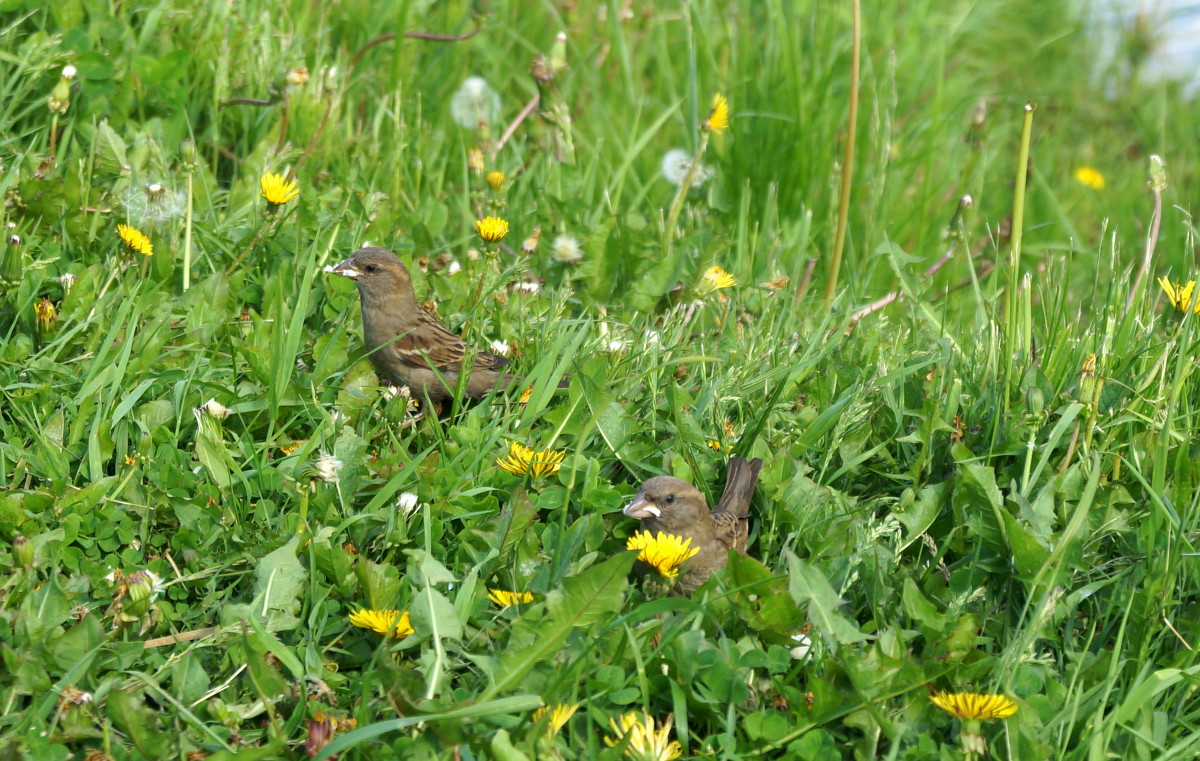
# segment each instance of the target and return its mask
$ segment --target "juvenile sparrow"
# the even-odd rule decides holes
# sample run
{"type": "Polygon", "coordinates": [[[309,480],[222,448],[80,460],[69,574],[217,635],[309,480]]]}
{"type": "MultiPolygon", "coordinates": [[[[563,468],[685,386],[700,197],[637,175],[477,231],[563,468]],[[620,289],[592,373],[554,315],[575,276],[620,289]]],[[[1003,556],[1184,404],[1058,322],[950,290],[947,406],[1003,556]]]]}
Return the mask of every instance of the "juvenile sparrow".
{"type": "MultiPolygon", "coordinates": [[[[380,247],[367,247],[359,250],[329,271],[353,279],[360,295],[365,350],[381,379],[410,388],[415,398],[427,398],[434,403],[449,399],[454,393],[468,347],[460,337],[452,333],[417,301],[409,271],[393,253],[380,247]]],[[[465,388],[465,396],[474,399],[481,398],[498,385],[504,386],[513,381],[515,376],[503,372],[509,359],[486,351],[474,350],[473,363],[465,388]]]]}
{"type": "Polygon", "coordinates": [[[729,548],[745,554],[748,532],[749,507],[762,464],[761,459],[746,460],[740,457],[731,457],[728,465],[726,486],[717,506],[710,510],[703,495],[695,487],[680,479],[668,476],[654,477],[643,483],[634,499],[624,509],[624,515],[641,520],[641,529],[656,533],[661,532],[691,539],[691,546],[699,549],[698,553],[686,561],[677,585],[680,592],[690,594],[707,580],[713,571],[723,568],[727,564],[729,548]]]}

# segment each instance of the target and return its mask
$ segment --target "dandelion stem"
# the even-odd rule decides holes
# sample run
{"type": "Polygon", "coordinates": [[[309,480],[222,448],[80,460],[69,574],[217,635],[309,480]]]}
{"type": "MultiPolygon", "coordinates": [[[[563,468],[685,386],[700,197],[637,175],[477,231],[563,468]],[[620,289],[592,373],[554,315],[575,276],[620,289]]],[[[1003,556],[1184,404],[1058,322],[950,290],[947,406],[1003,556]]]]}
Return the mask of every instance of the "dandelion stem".
{"type": "Polygon", "coordinates": [[[664,256],[669,257],[672,248],[676,227],[682,208],[684,200],[696,176],[700,162],[708,143],[710,134],[709,130],[702,130],[698,147],[678,188],[669,210],[665,227],[664,256]]]}
{"type": "Polygon", "coordinates": [[[1149,185],[1153,195],[1154,207],[1142,262],[1134,282],[1127,297],[1127,310],[1132,308],[1133,303],[1152,261],[1160,228],[1162,209],[1162,192],[1166,184],[1165,174],[1162,169],[1162,161],[1156,156],[1151,156],[1151,179],[1149,185]]]}
{"type": "MultiPolygon", "coordinates": [[[[1012,214],[1011,241],[1004,327],[1004,349],[1009,360],[1003,363],[1004,371],[1003,398],[1000,404],[994,405],[995,413],[993,435],[999,436],[999,416],[1008,411],[1013,381],[1023,371],[1011,361],[1016,349],[1018,309],[1018,287],[1020,275],[1020,260],[1023,225],[1023,217],[1033,116],[1036,106],[1033,102],[1027,102],[1024,107],[1024,114],[1021,133],[1012,214]]],[[[1024,357],[1028,358],[1028,352],[1023,352],[1024,357]]]]}
{"type": "Polygon", "coordinates": [[[845,241],[853,176],[853,168],[859,95],[861,40],[861,0],[852,0],[852,42],[851,75],[847,121],[847,133],[841,175],[837,224],[833,252],[824,297],[824,305],[827,310],[830,306],[837,288],[845,241]]]}
{"type": "Polygon", "coordinates": [[[183,269],[183,289],[185,293],[190,287],[190,272],[192,251],[193,219],[193,173],[189,171],[186,178],[186,206],[183,269]]]}

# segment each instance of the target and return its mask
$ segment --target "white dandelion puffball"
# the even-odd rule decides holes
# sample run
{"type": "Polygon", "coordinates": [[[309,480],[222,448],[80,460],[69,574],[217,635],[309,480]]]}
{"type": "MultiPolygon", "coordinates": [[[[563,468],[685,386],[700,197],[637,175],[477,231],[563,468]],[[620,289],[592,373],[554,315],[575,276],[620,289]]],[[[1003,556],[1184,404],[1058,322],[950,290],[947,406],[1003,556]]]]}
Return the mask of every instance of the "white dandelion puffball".
{"type": "Polygon", "coordinates": [[[500,100],[497,94],[482,77],[473,76],[467,78],[452,97],[450,107],[453,120],[462,127],[469,129],[479,129],[495,122],[499,118],[500,100]]]}
{"type": "Polygon", "coordinates": [[[554,240],[551,250],[551,256],[554,261],[566,264],[575,264],[581,261],[583,257],[583,253],[579,241],[571,235],[560,235],[554,240]]]}

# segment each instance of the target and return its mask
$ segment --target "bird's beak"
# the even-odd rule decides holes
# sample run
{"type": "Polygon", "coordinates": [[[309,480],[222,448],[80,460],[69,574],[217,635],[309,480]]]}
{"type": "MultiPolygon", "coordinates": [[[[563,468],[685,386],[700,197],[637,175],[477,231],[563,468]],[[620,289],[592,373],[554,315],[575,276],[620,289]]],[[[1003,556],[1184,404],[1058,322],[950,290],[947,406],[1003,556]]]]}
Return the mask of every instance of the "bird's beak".
{"type": "Polygon", "coordinates": [[[351,259],[348,258],[335,266],[326,266],[324,271],[354,279],[361,277],[363,273],[354,266],[351,259]]]}
{"type": "Polygon", "coordinates": [[[623,511],[626,516],[637,519],[642,519],[652,517],[657,518],[661,517],[661,511],[659,507],[645,498],[640,492],[632,502],[627,505],[623,511]]]}

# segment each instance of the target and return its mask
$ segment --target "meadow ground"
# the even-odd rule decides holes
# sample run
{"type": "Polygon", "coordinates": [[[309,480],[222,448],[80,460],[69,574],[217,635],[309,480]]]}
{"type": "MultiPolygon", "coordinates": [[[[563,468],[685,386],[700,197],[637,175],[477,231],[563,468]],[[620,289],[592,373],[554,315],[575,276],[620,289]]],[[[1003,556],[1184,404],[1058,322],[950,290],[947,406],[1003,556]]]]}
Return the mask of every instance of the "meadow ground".
{"type": "Polygon", "coordinates": [[[1155,40],[1135,24],[1111,60],[1099,60],[1076,2],[867,1],[856,93],[851,3],[780,0],[206,3],[0,0],[0,479],[0,759],[673,759],[1192,759],[1200,748],[1197,506],[1195,253],[1192,211],[1198,184],[1197,108],[1175,83],[1138,78],[1155,40]],[[506,351],[527,382],[412,423],[410,401],[383,389],[364,355],[355,285],[323,271],[366,242],[394,249],[412,268],[419,297],[476,347],[506,351]],[[638,582],[623,507],[645,477],[668,472],[719,494],[728,456],[763,458],[747,558],[737,557],[689,600],[638,582]],[[489,215],[508,221],[504,240],[484,244],[474,223],[489,215]],[[516,443],[562,463],[501,462],[516,443]],[[710,111],[717,92],[729,99],[728,125],[710,111]]]}

